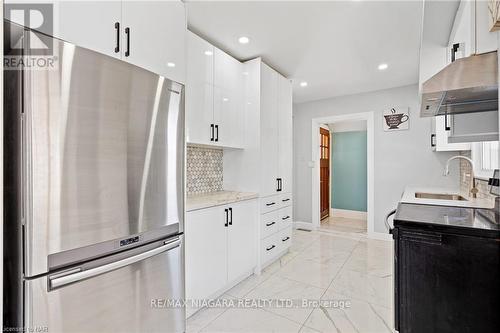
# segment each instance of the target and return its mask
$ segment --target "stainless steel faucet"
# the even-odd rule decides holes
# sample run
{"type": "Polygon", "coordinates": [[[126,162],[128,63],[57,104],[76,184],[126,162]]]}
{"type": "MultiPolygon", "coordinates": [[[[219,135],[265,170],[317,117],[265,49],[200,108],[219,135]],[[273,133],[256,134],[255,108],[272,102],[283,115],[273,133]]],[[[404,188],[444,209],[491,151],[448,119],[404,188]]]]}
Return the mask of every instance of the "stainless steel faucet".
{"type": "Polygon", "coordinates": [[[477,198],[478,189],[476,187],[476,183],[474,173],[474,165],[473,161],[469,158],[465,156],[457,155],[457,156],[450,157],[446,163],[444,174],[446,177],[449,173],[449,165],[452,160],[457,159],[463,159],[468,162],[469,162],[471,167],[470,176],[471,179],[469,183],[470,185],[470,189],[469,196],[472,198],[477,198]]]}

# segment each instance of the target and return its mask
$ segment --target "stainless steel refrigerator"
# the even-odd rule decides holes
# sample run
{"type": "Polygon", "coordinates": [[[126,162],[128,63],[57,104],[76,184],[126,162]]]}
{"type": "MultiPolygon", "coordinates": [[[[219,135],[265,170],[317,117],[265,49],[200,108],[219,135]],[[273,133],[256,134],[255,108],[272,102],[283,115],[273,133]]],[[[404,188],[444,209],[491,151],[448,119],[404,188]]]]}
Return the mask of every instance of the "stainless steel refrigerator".
{"type": "Polygon", "coordinates": [[[4,264],[4,326],[53,332],[184,332],[185,309],[167,301],[184,300],[183,226],[184,216],[184,91],[182,85],[120,60],[91,51],[57,39],[52,39],[53,47],[44,54],[31,55],[30,43],[37,38],[42,40],[50,37],[4,21],[6,56],[51,57],[57,62],[53,67],[29,66],[27,60],[23,66],[6,68],[4,72],[5,169],[4,264]]]}

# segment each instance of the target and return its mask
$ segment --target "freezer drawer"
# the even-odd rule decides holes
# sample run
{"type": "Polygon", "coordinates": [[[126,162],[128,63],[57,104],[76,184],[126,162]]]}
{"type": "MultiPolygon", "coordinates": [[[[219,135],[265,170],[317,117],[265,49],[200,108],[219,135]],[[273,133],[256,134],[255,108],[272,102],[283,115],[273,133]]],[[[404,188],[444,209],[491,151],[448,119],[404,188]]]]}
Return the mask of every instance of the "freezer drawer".
{"type": "Polygon", "coordinates": [[[165,300],[184,300],[183,241],[181,237],[153,243],[76,267],[70,268],[63,272],[25,281],[25,321],[27,328],[44,328],[50,332],[183,332],[185,315],[183,307],[167,307],[165,300]]]}

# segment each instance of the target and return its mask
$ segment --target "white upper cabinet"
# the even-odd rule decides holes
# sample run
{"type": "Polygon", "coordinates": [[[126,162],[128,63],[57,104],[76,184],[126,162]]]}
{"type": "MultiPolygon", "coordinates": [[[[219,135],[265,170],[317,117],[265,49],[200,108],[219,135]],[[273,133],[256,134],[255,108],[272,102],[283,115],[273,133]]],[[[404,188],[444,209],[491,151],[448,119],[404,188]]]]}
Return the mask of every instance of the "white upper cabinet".
{"type": "Polygon", "coordinates": [[[222,51],[215,48],[214,71],[214,122],[217,126],[218,136],[217,135],[219,145],[230,147],[239,147],[243,145],[243,123],[244,119],[243,94],[243,64],[222,51]]]}
{"type": "Polygon", "coordinates": [[[185,43],[186,35],[186,16],[183,1],[122,1],[122,22],[123,26],[122,41],[123,59],[129,62],[181,83],[186,83],[186,47],[185,43]]]}
{"type": "MultiPolygon", "coordinates": [[[[180,83],[186,83],[186,17],[184,4],[181,0],[158,1],[66,1],[47,1],[43,3],[53,5],[53,27],[39,29],[35,26],[30,27],[79,46],[121,59],[180,83]]],[[[20,15],[13,15],[13,21],[20,24],[28,25],[20,15]]],[[[5,3],[13,4],[30,2],[21,0],[9,0],[5,3]]]]}
{"type": "Polygon", "coordinates": [[[278,73],[262,62],[261,69],[261,117],[260,121],[261,127],[261,196],[269,196],[277,193],[278,187],[278,109],[277,105],[278,101],[278,73]]]}
{"type": "Polygon", "coordinates": [[[278,174],[281,181],[280,188],[283,193],[292,192],[292,167],[293,161],[292,157],[293,151],[293,139],[292,134],[293,130],[292,111],[292,89],[291,82],[286,78],[278,74],[278,149],[279,153],[278,158],[278,174]]]}
{"type": "Polygon", "coordinates": [[[187,139],[188,143],[234,148],[242,148],[244,144],[244,133],[243,126],[245,114],[243,100],[244,93],[243,64],[227,54],[213,46],[193,33],[188,32],[188,45],[186,97],[186,115],[187,139]]]}
{"type": "Polygon", "coordinates": [[[187,74],[186,97],[185,103],[186,107],[186,118],[187,142],[199,144],[211,144],[212,134],[212,128],[214,113],[214,88],[213,84],[214,76],[214,47],[203,39],[188,31],[187,36],[187,74]]]}
{"type": "Polygon", "coordinates": [[[121,58],[122,47],[120,36],[123,32],[123,27],[121,24],[121,1],[97,1],[93,2],[83,1],[58,1],[54,3],[54,13],[57,17],[54,21],[54,36],[79,46],[93,50],[117,58],[121,58]],[[88,18],[92,18],[90,22],[88,18]]]}

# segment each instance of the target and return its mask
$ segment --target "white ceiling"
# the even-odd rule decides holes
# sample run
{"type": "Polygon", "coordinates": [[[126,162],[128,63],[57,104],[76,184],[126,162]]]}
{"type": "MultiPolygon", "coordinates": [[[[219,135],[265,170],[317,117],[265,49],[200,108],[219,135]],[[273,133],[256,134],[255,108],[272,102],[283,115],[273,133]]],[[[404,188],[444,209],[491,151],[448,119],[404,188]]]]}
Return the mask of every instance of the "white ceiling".
{"type": "Polygon", "coordinates": [[[388,88],[416,83],[418,79],[419,50],[421,33],[423,1],[390,1],[384,2],[362,1],[323,2],[303,1],[250,2],[232,1],[187,1],[188,19],[188,28],[240,60],[247,60],[261,55],[264,61],[287,77],[294,81],[294,103],[388,88]],[[241,36],[249,36],[250,44],[242,45],[236,40],[241,36]],[[389,69],[380,72],[376,67],[381,63],[388,63],[389,69]],[[299,81],[308,81],[308,88],[299,87],[299,81]]]}

